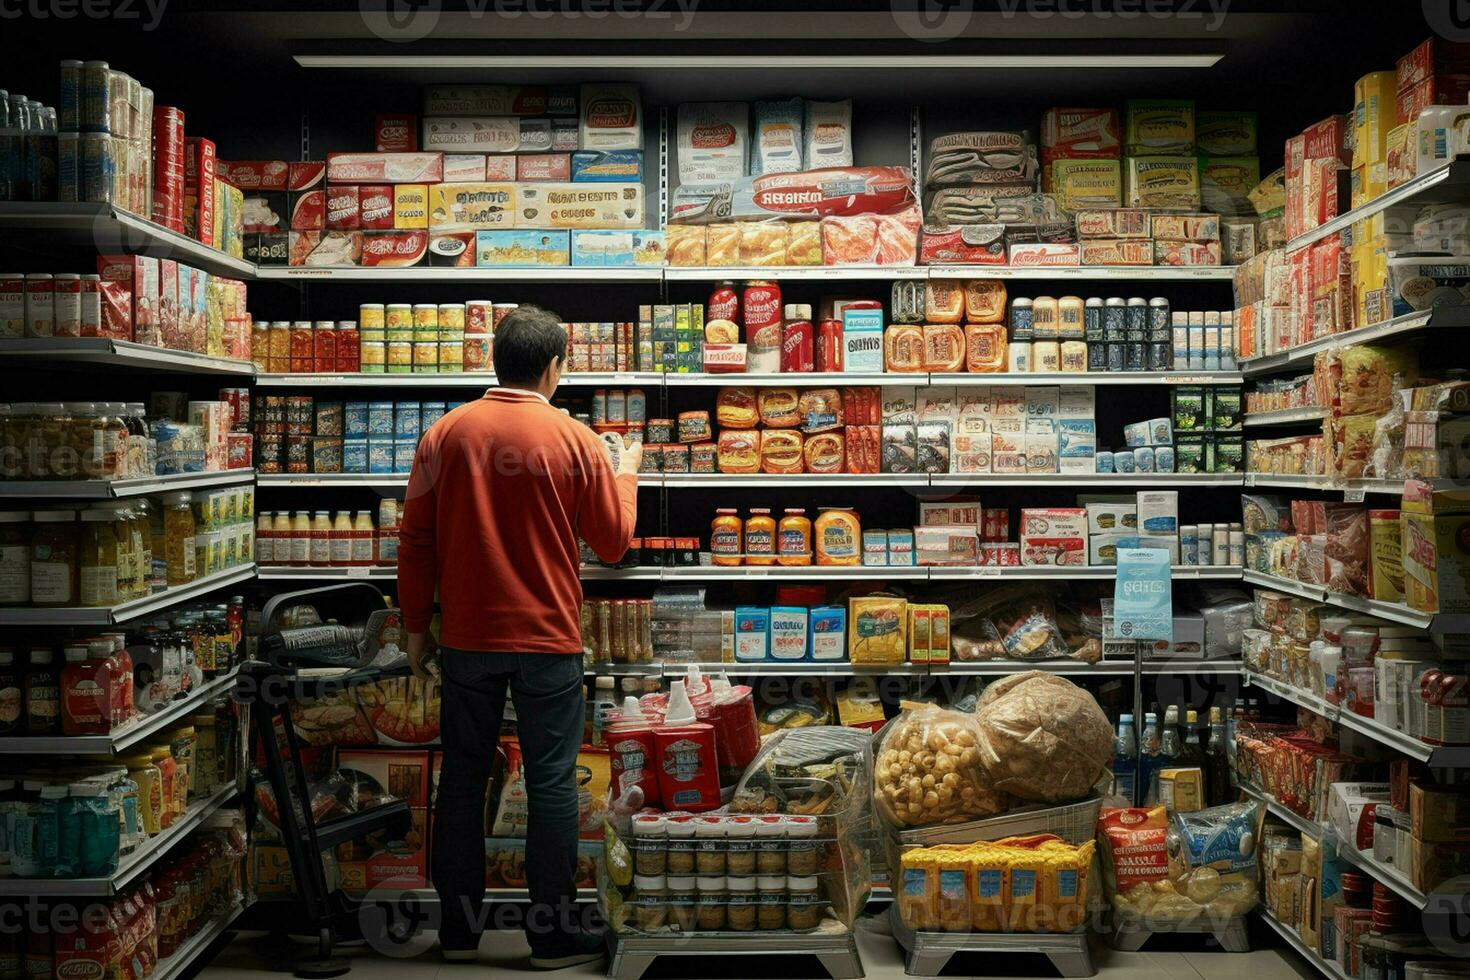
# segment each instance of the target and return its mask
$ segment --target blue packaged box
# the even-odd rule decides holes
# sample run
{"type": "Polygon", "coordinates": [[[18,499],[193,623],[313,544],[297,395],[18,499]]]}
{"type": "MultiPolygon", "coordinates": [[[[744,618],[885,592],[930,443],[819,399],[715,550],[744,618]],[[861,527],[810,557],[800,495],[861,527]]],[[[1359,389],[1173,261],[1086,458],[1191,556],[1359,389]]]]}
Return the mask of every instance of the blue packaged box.
{"type": "Polygon", "coordinates": [[[422,419],[421,404],[416,401],[401,401],[396,403],[394,413],[394,425],[393,434],[396,439],[401,440],[405,439],[416,440],[421,433],[421,423],[422,419]]]}
{"type": "Polygon", "coordinates": [[[811,608],[808,615],[808,655],[812,661],[839,662],[848,660],[845,647],[846,633],[846,609],[842,606],[820,606],[811,608]]]}
{"type": "Polygon", "coordinates": [[[344,408],[343,433],[346,438],[353,438],[364,439],[369,435],[369,404],[364,401],[350,401],[345,403],[344,408]]]}
{"type": "Polygon", "coordinates": [[[390,401],[376,402],[368,403],[367,428],[366,435],[370,437],[377,436],[392,437],[394,432],[394,403],[390,401]]]}
{"type": "Polygon", "coordinates": [[[848,309],[843,312],[844,371],[848,373],[880,373],[884,371],[883,354],[883,314],[881,310],[865,309],[848,309]]]}
{"type": "Polygon", "coordinates": [[[363,474],[369,472],[368,463],[368,440],[364,438],[348,438],[343,440],[343,457],[342,472],[346,473],[363,474]]]}
{"type": "Polygon", "coordinates": [[[769,659],[779,661],[804,661],[808,659],[808,611],[806,607],[783,606],[770,608],[770,638],[769,659]]]}
{"type": "Polygon", "coordinates": [[[574,230],[571,234],[571,264],[575,267],[660,267],[665,264],[666,236],[663,231],[653,230],[616,231],[612,230],[574,230]]]}
{"type": "Polygon", "coordinates": [[[769,659],[770,643],[770,609],[766,607],[742,607],[736,607],[734,621],[735,632],[734,639],[734,654],[736,662],[761,662],[769,659]]]}
{"type": "Polygon", "coordinates": [[[570,232],[566,230],[538,230],[482,229],[476,233],[476,264],[481,267],[564,267],[570,265],[570,232]]]}
{"type": "Polygon", "coordinates": [[[879,529],[862,529],[862,564],[866,566],[885,566],[889,564],[888,552],[889,548],[889,536],[887,530],[879,529]]]}
{"type": "Polygon", "coordinates": [[[367,472],[375,474],[386,474],[394,472],[394,442],[390,439],[375,439],[369,438],[367,442],[367,472]]]}
{"type": "Polygon", "coordinates": [[[395,440],[393,444],[393,473],[406,473],[411,470],[417,446],[417,440],[395,440]]]}
{"type": "Polygon", "coordinates": [[[915,565],[914,535],[912,529],[891,529],[887,531],[888,547],[888,554],[887,565],[892,566],[911,567],[915,565]]]}
{"type": "Polygon", "coordinates": [[[427,432],[432,425],[445,415],[447,410],[445,402],[423,402],[421,412],[421,432],[427,432]]]}
{"type": "Polygon", "coordinates": [[[643,152],[639,150],[616,150],[612,151],[581,151],[573,153],[571,159],[571,179],[575,182],[641,182],[643,178],[643,152]]]}

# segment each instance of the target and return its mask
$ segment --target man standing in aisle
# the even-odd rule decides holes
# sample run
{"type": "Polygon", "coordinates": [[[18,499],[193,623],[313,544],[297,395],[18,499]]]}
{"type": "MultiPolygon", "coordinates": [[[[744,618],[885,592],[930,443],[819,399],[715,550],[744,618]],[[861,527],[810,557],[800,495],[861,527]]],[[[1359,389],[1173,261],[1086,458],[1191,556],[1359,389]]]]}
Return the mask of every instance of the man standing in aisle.
{"type": "Polygon", "coordinates": [[[523,304],[497,327],[492,355],[499,386],[445,416],[423,435],[413,464],[400,533],[398,587],[414,674],[427,679],[428,632],[437,587],[441,618],[443,759],[433,829],[433,878],[441,905],[440,945],[446,960],[475,960],[485,887],[484,810],[507,691],[516,709],[529,803],[526,861],[530,898],[526,927],[534,967],[552,969],[597,960],[604,952],[601,938],[580,928],[574,907],[579,815],[573,772],[582,737],[585,709],[580,622],[579,537],[608,564],[622,557],[634,532],[640,446],[625,447],[616,473],[597,435],[550,404],[567,348],[567,334],[554,313],[523,304]]]}

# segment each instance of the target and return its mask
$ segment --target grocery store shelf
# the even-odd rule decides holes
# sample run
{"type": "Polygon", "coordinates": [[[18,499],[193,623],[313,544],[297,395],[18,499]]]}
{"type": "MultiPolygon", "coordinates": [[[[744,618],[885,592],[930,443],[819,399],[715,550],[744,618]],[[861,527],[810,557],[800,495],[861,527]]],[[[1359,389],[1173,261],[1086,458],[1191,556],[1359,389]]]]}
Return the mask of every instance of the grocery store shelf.
{"type": "MultiPolygon", "coordinates": [[[[1367,478],[1341,479],[1326,475],[1303,475],[1256,473],[1247,473],[1244,484],[1248,487],[1260,487],[1327,490],[1351,493],[1371,493],[1401,496],[1406,482],[1404,478],[1367,478]]],[[[1445,488],[1452,486],[1454,481],[1437,481],[1429,481],[1445,488]]]]}
{"type": "Polygon", "coordinates": [[[135,850],[120,859],[117,871],[111,877],[87,878],[0,878],[0,896],[31,896],[102,897],[115,895],[124,890],[236,795],[239,788],[231,783],[220,788],[208,798],[194,802],[168,827],[139,845],[135,850]]]}
{"type": "Polygon", "coordinates": [[[928,671],[931,676],[958,675],[1003,676],[1034,670],[1066,676],[1131,676],[1134,672],[1133,663],[1125,661],[1102,661],[1091,663],[1073,659],[1042,661],[1010,660],[1001,659],[963,662],[952,659],[948,665],[929,665],[928,671]]]}
{"type": "Polygon", "coordinates": [[[1343,841],[1332,828],[1296,813],[1259,788],[1240,782],[1237,787],[1245,794],[1262,802],[1270,814],[1284,821],[1300,832],[1315,839],[1331,841],[1338,857],[1357,867],[1400,895],[1418,908],[1423,910],[1427,901],[1426,896],[1396,870],[1379,862],[1370,854],[1360,850],[1350,842],[1343,841]]]}
{"type": "Polygon", "coordinates": [[[1251,427],[1286,426],[1320,421],[1327,416],[1327,409],[1317,406],[1250,413],[1244,414],[1244,426],[1251,427]]]}
{"type": "MultiPolygon", "coordinates": [[[[1035,566],[1023,566],[935,567],[928,569],[930,580],[1017,579],[1026,580],[1041,579],[1059,580],[1112,579],[1117,575],[1115,566],[1035,566]]],[[[1202,566],[1176,565],[1172,568],[1172,578],[1180,580],[1219,579],[1240,579],[1243,570],[1237,566],[1202,566]]]]}
{"type": "Polygon", "coordinates": [[[288,566],[260,566],[257,571],[257,577],[263,581],[320,580],[335,581],[365,579],[372,580],[396,580],[397,568],[393,566],[310,567],[288,566]]]}
{"type": "Polygon", "coordinates": [[[257,271],[254,264],[212,248],[194,239],[112,206],[103,204],[48,202],[6,202],[0,205],[0,233],[7,234],[18,232],[59,236],[100,253],[123,252],[173,259],[212,274],[240,279],[251,279],[257,271]]]}
{"type": "Polygon", "coordinates": [[[927,384],[929,375],[922,373],[881,372],[871,373],[849,372],[813,372],[809,373],[777,373],[773,374],[721,373],[714,374],[694,373],[674,373],[661,375],[669,387],[791,387],[810,386],[814,387],[849,386],[911,386],[927,384]]]}
{"type": "Polygon", "coordinates": [[[11,608],[0,609],[0,625],[106,626],[127,622],[168,608],[218,589],[255,578],[255,564],[246,563],[196,580],[184,585],[174,586],[147,596],[109,607],[11,608]]]}
{"type": "Polygon", "coordinates": [[[1314,694],[1277,679],[1253,671],[1243,670],[1242,675],[1246,682],[1290,702],[1306,708],[1329,720],[1413,759],[1425,763],[1434,768],[1449,768],[1470,767],[1470,746],[1433,746],[1407,733],[1389,727],[1373,718],[1346,711],[1338,704],[1331,704],[1314,694]]]}
{"type": "Polygon", "coordinates": [[[464,373],[421,373],[399,374],[371,373],[257,373],[254,384],[261,388],[279,388],[301,390],[347,387],[363,388],[380,387],[403,388],[466,388],[483,389],[495,385],[495,375],[487,372],[464,373]]]}
{"type": "Polygon", "coordinates": [[[924,474],[899,474],[887,473],[865,474],[772,474],[764,473],[738,474],[716,473],[712,474],[668,473],[640,476],[640,484],[646,481],[652,485],[660,485],[671,488],[723,487],[755,487],[766,488],[799,487],[825,487],[840,488],[863,487],[924,487],[929,485],[929,477],[924,474]]]}
{"type": "Polygon", "coordinates": [[[1240,672],[1243,663],[1237,659],[1144,659],[1141,663],[1142,673],[1149,675],[1233,675],[1240,672]]]}
{"type": "Polygon", "coordinates": [[[1405,624],[1436,633],[1470,633],[1470,615],[1432,614],[1412,609],[1403,603],[1381,601],[1331,591],[1322,586],[1302,583],[1276,575],[1246,570],[1243,577],[1246,582],[1271,588],[1338,607],[1368,614],[1388,621],[1405,624]]]}
{"type": "Polygon", "coordinates": [[[831,566],[824,565],[804,566],[724,566],[703,565],[665,568],[662,577],[665,581],[689,580],[704,581],[735,580],[785,580],[808,581],[846,580],[921,580],[929,578],[930,569],[913,566],[831,566]]]}
{"type": "Polygon", "coordinates": [[[232,671],[207,681],[184,696],[169,703],[167,707],[153,714],[139,716],[133,722],[104,735],[64,736],[0,736],[0,755],[120,755],[139,742],[173,725],[219,695],[233,690],[236,680],[236,672],[232,671]]]}
{"type": "MultiPolygon", "coordinates": [[[[919,676],[929,672],[929,665],[909,663],[892,665],[874,664],[854,664],[848,661],[834,662],[795,661],[789,662],[764,661],[740,663],[698,664],[705,672],[716,670],[740,677],[836,677],[859,676],[919,676]]],[[[680,678],[685,676],[690,664],[663,664],[665,678],[680,678]]]]}
{"type": "Polygon", "coordinates": [[[582,267],[560,266],[516,267],[447,267],[425,266],[399,267],[342,267],[260,266],[255,279],[306,282],[339,282],[390,281],[398,283],[427,282],[543,282],[566,283],[605,282],[662,282],[664,270],[658,267],[582,267]]]}
{"type": "Polygon", "coordinates": [[[1309,245],[1330,235],[1345,230],[1355,223],[1392,207],[1403,205],[1421,206],[1429,204],[1462,202],[1470,191],[1470,161],[1458,158],[1440,167],[1422,174],[1364,204],[1350,210],[1290,240],[1285,248],[1290,251],[1309,245]]]}
{"type": "Polygon", "coordinates": [[[112,499],[183,490],[209,488],[251,483],[256,478],[254,469],[236,469],[232,470],[176,474],[123,480],[27,481],[0,481],[0,498],[38,498],[42,497],[84,500],[112,499]]]}
{"type": "Polygon", "coordinates": [[[661,372],[641,372],[626,371],[622,372],[575,372],[562,374],[559,383],[559,387],[588,387],[608,385],[639,385],[658,386],[667,375],[661,372]]]}
{"type": "Polygon", "coordinates": [[[930,270],[920,266],[874,265],[845,265],[835,266],[813,265],[809,266],[787,266],[717,267],[667,267],[662,270],[664,280],[669,281],[773,280],[816,280],[831,281],[925,279],[930,277],[930,270]]]}
{"type": "Polygon", "coordinates": [[[1025,267],[974,265],[937,265],[928,267],[929,279],[971,279],[984,278],[1026,280],[1048,279],[1063,280],[1191,281],[1231,281],[1234,274],[1235,266],[1211,266],[1189,267],[1163,266],[1059,266],[1025,267]]]}
{"type": "Polygon", "coordinates": [[[104,338],[63,338],[12,339],[0,340],[0,360],[24,361],[28,365],[51,367],[85,366],[89,368],[100,364],[108,367],[169,373],[188,373],[250,376],[254,374],[253,362],[205,355],[104,338]]]}
{"type": "Polygon", "coordinates": [[[192,935],[175,948],[173,953],[155,963],[148,980],[174,980],[179,977],[189,975],[199,956],[208,950],[217,939],[226,932],[243,911],[241,906],[236,905],[226,910],[204,924],[192,935]]]}
{"type": "Polygon", "coordinates": [[[1285,939],[1295,952],[1307,961],[1330,980],[1351,980],[1335,962],[1326,960],[1306,945],[1295,930],[1278,919],[1263,907],[1257,907],[1260,918],[1285,939]]]}
{"type": "Polygon", "coordinates": [[[973,474],[948,473],[932,475],[931,486],[993,486],[1105,486],[1157,488],[1179,486],[1207,486],[1238,487],[1242,485],[1242,475],[1238,473],[1220,474],[1198,473],[1137,473],[1129,474],[1089,473],[973,474]]]}
{"type": "Polygon", "coordinates": [[[402,488],[408,485],[409,473],[388,473],[358,474],[340,473],[320,474],[278,473],[274,474],[260,474],[257,478],[257,485],[261,487],[319,487],[323,486],[340,487],[402,488]]]}
{"type": "Polygon", "coordinates": [[[1285,351],[1260,356],[1242,361],[1241,368],[1244,375],[1250,377],[1274,373],[1288,369],[1310,369],[1316,353],[1321,351],[1403,337],[1421,330],[1438,329],[1463,329],[1470,326],[1470,307],[1456,306],[1412,312],[1378,323],[1318,338],[1285,351]]]}
{"type": "Polygon", "coordinates": [[[1243,376],[1237,371],[1193,371],[1180,370],[1157,372],[1059,372],[1053,373],[1031,372],[1005,373],[930,373],[926,383],[933,385],[976,386],[1086,385],[1093,386],[1138,385],[1181,385],[1242,384],[1243,376]]]}

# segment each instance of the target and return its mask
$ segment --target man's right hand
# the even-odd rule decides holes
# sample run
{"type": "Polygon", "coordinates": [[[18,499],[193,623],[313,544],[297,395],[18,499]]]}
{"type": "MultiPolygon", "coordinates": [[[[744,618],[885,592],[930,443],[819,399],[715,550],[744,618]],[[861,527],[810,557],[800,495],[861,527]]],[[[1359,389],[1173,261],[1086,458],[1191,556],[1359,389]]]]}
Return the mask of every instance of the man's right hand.
{"type": "Polygon", "coordinates": [[[620,457],[620,463],[617,475],[637,475],[640,471],[643,452],[643,445],[641,441],[624,439],[624,445],[620,457]]]}

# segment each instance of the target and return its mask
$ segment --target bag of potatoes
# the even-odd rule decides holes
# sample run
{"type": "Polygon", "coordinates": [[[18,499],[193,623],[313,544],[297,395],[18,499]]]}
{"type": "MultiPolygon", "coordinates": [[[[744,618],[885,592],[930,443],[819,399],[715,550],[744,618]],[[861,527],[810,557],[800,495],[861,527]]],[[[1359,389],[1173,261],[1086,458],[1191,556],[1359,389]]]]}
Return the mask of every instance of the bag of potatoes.
{"type": "Polygon", "coordinates": [[[905,702],[900,713],[882,733],[874,776],[874,805],[890,827],[900,829],[945,823],[959,823],[1003,813],[1008,804],[1004,794],[996,791],[980,761],[980,734],[974,716],[935,705],[905,702]]]}
{"type": "Polygon", "coordinates": [[[1111,725],[1091,694],[1064,678],[1044,672],[1032,671],[1002,679],[986,688],[978,704],[976,718],[980,734],[980,759],[996,789],[1029,802],[1058,804],[1087,798],[1112,761],[1114,737],[1111,725]]]}

